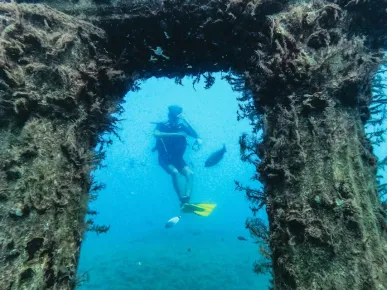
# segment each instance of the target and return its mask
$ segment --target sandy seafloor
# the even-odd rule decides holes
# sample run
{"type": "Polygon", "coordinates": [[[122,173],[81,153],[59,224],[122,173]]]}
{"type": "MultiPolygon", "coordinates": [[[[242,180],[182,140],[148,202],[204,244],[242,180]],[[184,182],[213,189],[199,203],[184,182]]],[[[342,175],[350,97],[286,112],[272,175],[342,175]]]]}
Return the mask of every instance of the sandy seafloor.
{"type": "MultiPolygon", "coordinates": [[[[100,249],[93,249],[89,247],[88,252],[93,250],[94,254],[86,254],[80,266],[79,273],[90,270],[89,275],[89,280],[77,289],[110,289],[114,290],[133,289],[142,289],[146,290],[157,289],[179,290],[184,289],[227,289],[232,290],[267,289],[268,277],[260,276],[253,272],[253,262],[259,256],[257,252],[258,246],[250,241],[240,241],[235,234],[227,232],[209,232],[197,230],[187,231],[177,230],[173,228],[160,230],[140,239],[127,241],[125,247],[116,247],[100,249]],[[91,264],[93,268],[84,268],[91,264]]],[[[183,220],[177,226],[183,226],[183,220]]]]}

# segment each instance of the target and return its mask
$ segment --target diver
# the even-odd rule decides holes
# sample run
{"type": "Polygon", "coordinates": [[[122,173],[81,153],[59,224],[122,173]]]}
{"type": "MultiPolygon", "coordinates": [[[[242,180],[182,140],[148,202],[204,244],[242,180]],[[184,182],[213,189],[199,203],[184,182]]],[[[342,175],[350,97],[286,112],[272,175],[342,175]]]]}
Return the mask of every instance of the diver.
{"type": "Polygon", "coordinates": [[[174,105],[168,107],[168,121],[157,124],[154,134],[156,138],[156,145],[154,149],[158,151],[158,160],[159,164],[167,173],[171,175],[174,188],[181,203],[182,211],[187,212],[192,212],[204,216],[208,216],[216,205],[212,204],[190,204],[190,200],[193,187],[193,177],[194,173],[184,160],[184,155],[187,145],[187,137],[189,136],[195,139],[193,147],[199,149],[203,141],[200,139],[198,134],[184,116],[182,107],[174,105]],[[181,188],[179,181],[179,174],[183,175],[186,180],[186,185],[184,189],[181,188]]]}

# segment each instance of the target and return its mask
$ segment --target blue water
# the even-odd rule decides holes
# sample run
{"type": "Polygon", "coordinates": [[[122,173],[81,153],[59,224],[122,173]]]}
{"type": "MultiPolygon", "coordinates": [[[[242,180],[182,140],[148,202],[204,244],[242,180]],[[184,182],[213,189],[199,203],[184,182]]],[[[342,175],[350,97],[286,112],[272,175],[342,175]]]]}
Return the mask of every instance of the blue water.
{"type": "MultiPolygon", "coordinates": [[[[99,212],[95,222],[112,226],[107,234],[98,235],[88,232],[82,246],[79,270],[79,275],[88,271],[89,280],[78,289],[203,289],[267,289],[268,277],[256,275],[253,271],[253,262],[261,257],[257,246],[245,228],[245,220],[252,215],[243,192],[235,191],[234,179],[254,187],[259,187],[258,182],[250,181],[256,168],[240,160],[238,138],[243,132],[250,133],[251,129],[247,120],[237,121],[236,117],[238,93],[233,92],[229,84],[218,76],[215,85],[209,90],[204,90],[204,83],[199,83],[193,88],[191,79],[183,79],[184,86],[177,85],[170,79],[150,79],[143,83],[139,92],[130,92],[125,98],[123,119],[119,133],[122,142],[111,136],[114,142],[108,149],[103,168],[94,173],[96,180],[106,184],[106,189],[100,192],[98,200],[91,204],[91,208],[99,212]],[[153,135],[155,125],[150,122],[166,121],[168,106],[174,104],[182,106],[185,114],[204,142],[200,151],[196,152],[188,148],[185,159],[195,172],[194,188],[191,201],[216,203],[217,207],[209,217],[201,217],[190,214],[183,214],[181,220],[175,227],[168,229],[164,228],[165,223],[172,217],[180,215],[179,202],[173,188],[170,176],[158,165],[156,152],[151,152],[155,142],[153,135]],[[221,148],[224,143],[228,149],[225,156],[215,167],[204,168],[204,162],[211,153],[221,148]],[[245,236],[249,241],[238,241],[237,236],[245,236]]],[[[262,211],[261,216],[265,219],[266,212],[262,211]]]]}

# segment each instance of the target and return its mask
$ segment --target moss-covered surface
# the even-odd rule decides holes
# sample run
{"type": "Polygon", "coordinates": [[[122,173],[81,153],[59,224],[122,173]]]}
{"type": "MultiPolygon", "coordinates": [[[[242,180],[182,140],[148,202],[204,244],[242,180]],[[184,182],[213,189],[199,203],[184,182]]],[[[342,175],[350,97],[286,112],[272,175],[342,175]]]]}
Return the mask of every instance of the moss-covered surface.
{"type": "MultiPolygon", "coordinates": [[[[180,77],[230,69],[244,78],[233,83],[236,88],[245,82],[254,102],[242,110],[264,127],[263,143],[254,142],[250,148],[263,160],[256,168],[265,187],[264,193],[270,224],[270,235],[264,236],[270,244],[275,289],[387,289],[387,251],[385,215],[377,195],[376,176],[376,160],[364,132],[364,124],[369,117],[372,77],[381,61],[377,48],[382,44],[386,23],[386,1],[275,1],[271,0],[251,1],[60,1],[50,0],[45,2],[72,17],[44,5],[0,4],[0,131],[0,228],[0,289],[71,289],[76,283],[75,275],[80,245],[85,227],[84,219],[91,185],[90,172],[100,157],[91,150],[101,141],[100,133],[113,130],[116,120],[109,115],[117,110],[126,89],[135,89],[137,79],[155,76],[180,77]]],[[[210,86],[212,79],[210,74],[204,74],[210,86]]],[[[252,233],[259,234],[258,230],[252,226],[252,233]]]]}
{"type": "Polygon", "coordinates": [[[363,15],[352,14],[342,6],[322,2],[290,5],[287,11],[271,17],[270,35],[255,55],[256,70],[250,71],[250,87],[254,89],[256,106],[263,114],[262,121],[264,136],[258,153],[262,160],[258,167],[260,178],[265,186],[266,205],[270,223],[269,241],[274,275],[274,285],[276,289],[387,289],[387,249],[386,214],[380,203],[375,179],[377,162],[369,142],[365,137],[364,126],[369,117],[369,105],[372,101],[371,85],[374,74],[381,61],[382,54],[370,49],[378,41],[377,37],[364,38],[360,31],[352,30],[363,15]]]}
{"type": "Polygon", "coordinates": [[[53,10],[48,7],[0,4],[1,23],[0,28],[0,129],[1,133],[0,152],[0,289],[71,289],[74,285],[80,245],[85,228],[84,217],[87,210],[88,191],[91,185],[89,174],[98,156],[89,150],[98,142],[99,134],[113,125],[108,114],[115,111],[114,89],[108,97],[105,90],[115,85],[115,79],[119,78],[119,73],[114,70],[109,58],[101,54],[97,48],[105,36],[101,29],[53,10]]]}

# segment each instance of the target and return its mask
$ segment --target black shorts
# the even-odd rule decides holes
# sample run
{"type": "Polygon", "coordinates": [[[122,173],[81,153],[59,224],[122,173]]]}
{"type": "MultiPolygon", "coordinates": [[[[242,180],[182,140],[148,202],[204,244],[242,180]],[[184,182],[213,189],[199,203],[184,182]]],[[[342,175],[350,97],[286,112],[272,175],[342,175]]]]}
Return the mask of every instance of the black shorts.
{"type": "Polygon", "coordinates": [[[183,169],[183,168],[187,166],[186,162],[184,161],[183,156],[179,155],[180,156],[172,156],[165,154],[159,154],[158,161],[159,161],[159,165],[168,173],[170,174],[172,173],[169,167],[167,166],[171,165],[174,166],[180,173],[183,169]]]}
{"type": "Polygon", "coordinates": [[[183,168],[187,165],[183,158],[185,150],[187,145],[186,138],[184,137],[178,138],[180,137],[175,137],[172,139],[167,139],[163,141],[160,137],[156,146],[158,150],[158,157],[159,165],[170,174],[172,173],[168,166],[170,165],[174,166],[177,170],[181,172],[183,168]]]}

